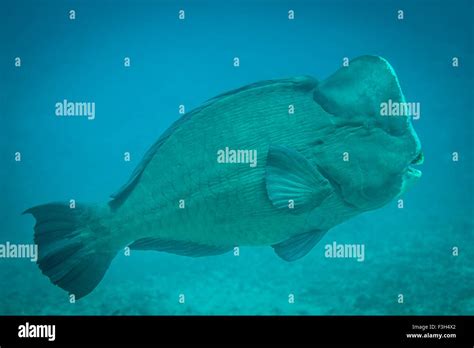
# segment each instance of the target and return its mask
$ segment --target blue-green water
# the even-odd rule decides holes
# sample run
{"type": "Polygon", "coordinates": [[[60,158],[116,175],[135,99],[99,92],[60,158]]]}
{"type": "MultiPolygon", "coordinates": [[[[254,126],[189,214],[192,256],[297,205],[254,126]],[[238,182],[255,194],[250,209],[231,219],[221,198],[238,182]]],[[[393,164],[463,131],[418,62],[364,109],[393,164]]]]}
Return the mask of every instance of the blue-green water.
{"type": "Polygon", "coordinates": [[[343,58],[370,54],[384,56],[394,67],[407,100],[421,103],[421,118],[413,122],[422,144],[425,158],[422,180],[404,195],[404,209],[398,209],[396,200],[378,211],[365,213],[331,230],[307,256],[290,264],[278,258],[270,247],[242,247],[238,257],[231,253],[207,258],[190,258],[149,251],[117,256],[99,286],[89,295],[71,305],[67,293],[51,284],[34,263],[26,259],[0,259],[0,314],[474,314],[473,185],[473,5],[472,1],[325,1],[96,1],[2,1],[0,9],[1,46],[0,55],[1,106],[0,171],[0,243],[32,243],[34,219],[20,214],[31,206],[52,201],[103,202],[125,182],[149,146],[179,117],[178,106],[183,103],[188,111],[219,93],[261,80],[303,75],[324,79],[341,66],[343,58]],[[55,103],[64,100],[96,102],[96,119],[55,117],[55,103]],[[333,242],[365,244],[365,261],[324,258],[324,246],[333,242]],[[123,161],[123,152],[131,152],[131,162],[123,161]],[[131,57],[131,67],[124,68],[124,57],[131,57]],[[233,57],[240,57],[240,68],[233,67],[233,57]],[[76,20],[68,19],[70,9],[76,10],[76,20]],[[185,9],[185,21],[177,18],[180,9],[185,9]],[[288,20],[288,10],[295,10],[295,20],[288,20]],[[404,20],[397,20],[397,10],[404,10],[404,20]],[[459,57],[459,67],[452,67],[452,57],[459,57]],[[15,67],[15,57],[21,57],[21,67],[15,67]],[[15,152],[21,152],[21,162],[15,161],[15,152]],[[180,293],[185,295],[185,304],[178,302],[180,293]],[[453,152],[459,153],[459,161],[452,161],[453,152]],[[453,256],[453,247],[459,247],[459,256],[453,256]],[[288,303],[289,294],[294,294],[295,303],[288,303]],[[402,304],[398,302],[398,294],[405,296],[402,304]]]}

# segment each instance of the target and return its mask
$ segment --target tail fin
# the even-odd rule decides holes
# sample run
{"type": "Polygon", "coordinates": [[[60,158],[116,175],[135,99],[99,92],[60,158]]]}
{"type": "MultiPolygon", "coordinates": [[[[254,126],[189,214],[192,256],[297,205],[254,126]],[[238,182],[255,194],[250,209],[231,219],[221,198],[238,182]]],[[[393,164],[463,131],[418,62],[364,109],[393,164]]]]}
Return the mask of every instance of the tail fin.
{"type": "Polygon", "coordinates": [[[77,206],[72,209],[68,205],[60,203],[52,203],[37,206],[27,210],[22,214],[31,213],[36,220],[34,240],[38,247],[39,256],[37,263],[42,272],[55,284],[72,294],[78,299],[88,294],[96,287],[103,277],[117,251],[109,250],[108,243],[104,243],[104,239],[110,232],[101,222],[99,210],[91,206],[77,206]]]}

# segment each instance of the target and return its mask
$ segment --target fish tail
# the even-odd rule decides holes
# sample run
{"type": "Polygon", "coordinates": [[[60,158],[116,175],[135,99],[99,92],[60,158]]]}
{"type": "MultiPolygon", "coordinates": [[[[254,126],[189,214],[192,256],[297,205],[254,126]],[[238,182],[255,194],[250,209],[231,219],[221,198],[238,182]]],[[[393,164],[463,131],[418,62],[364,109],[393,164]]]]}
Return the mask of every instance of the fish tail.
{"type": "Polygon", "coordinates": [[[36,224],[34,228],[34,241],[38,248],[37,264],[43,273],[48,276],[52,283],[67,291],[77,299],[81,298],[89,293],[96,287],[103,277],[118,249],[113,250],[112,245],[111,231],[107,226],[103,208],[86,205],[77,205],[71,208],[68,204],[58,203],[49,203],[27,209],[23,214],[32,214],[36,220],[36,224]]]}

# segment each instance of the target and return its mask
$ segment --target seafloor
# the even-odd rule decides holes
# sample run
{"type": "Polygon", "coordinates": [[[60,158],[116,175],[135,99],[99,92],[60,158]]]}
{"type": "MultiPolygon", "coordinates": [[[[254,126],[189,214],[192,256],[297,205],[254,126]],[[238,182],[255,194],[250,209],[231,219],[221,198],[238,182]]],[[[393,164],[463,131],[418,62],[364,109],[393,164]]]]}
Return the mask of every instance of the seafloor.
{"type": "Polygon", "coordinates": [[[393,213],[393,219],[381,219],[387,212],[381,211],[365,214],[336,228],[325,236],[310,254],[298,261],[291,263],[279,260],[269,247],[241,247],[239,256],[234,256],[232,252],[221,256],[201,258],[189,258],[154,252],[135,252],[129,257],[119,255],[114,261],[102,282],[91,294],[73,304],[69,304],[67,294],[52,284],[30,260],[5,260],[9,267],[1,267],[0,315],[48,315],[52,314],[79,315],[103,314],[108,315],[242,314],[295,315],[381,315],[388,314],[443,315],[474,314],[474,275],[472,239],[466,231],[473,231],[471,222],[453,217],[450,225],[435,215],[423,220],[401,218],[407,213],[388,207],[393,213]],[[324,257],[324,245],[335,241],[342,243],[365,242],[365,262],[358,262],[354,259],[329,259],[324,257]],[[460,247],[459,256],[452,256],[451,249],[455,243],[460,247]],[[397,303],[397,294],[404,294],[404,304],[397,303]],[[185,294],[185,304],[178,303],[179,294],[185,294]],[[294,294],[294,304],[288,303],[289,293],[294,294]]]}

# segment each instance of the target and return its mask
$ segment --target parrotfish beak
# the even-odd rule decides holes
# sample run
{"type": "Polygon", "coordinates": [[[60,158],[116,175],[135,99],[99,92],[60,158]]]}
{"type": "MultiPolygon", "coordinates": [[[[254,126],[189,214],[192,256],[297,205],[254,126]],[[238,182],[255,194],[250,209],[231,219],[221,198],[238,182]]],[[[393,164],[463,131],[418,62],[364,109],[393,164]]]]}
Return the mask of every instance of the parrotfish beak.
{"type": "Polygon", "coordinates": [[[403,194],[408,190],[420,179],[422,175],[421,171],[413,167],[412,165],[419,165],[423,163],[424,161],[424,156],[422,152],[420,151],[413,161],[408,165],[407,169],[403,175],[402,187],[401,188],[399,196],[403,194]]]}

